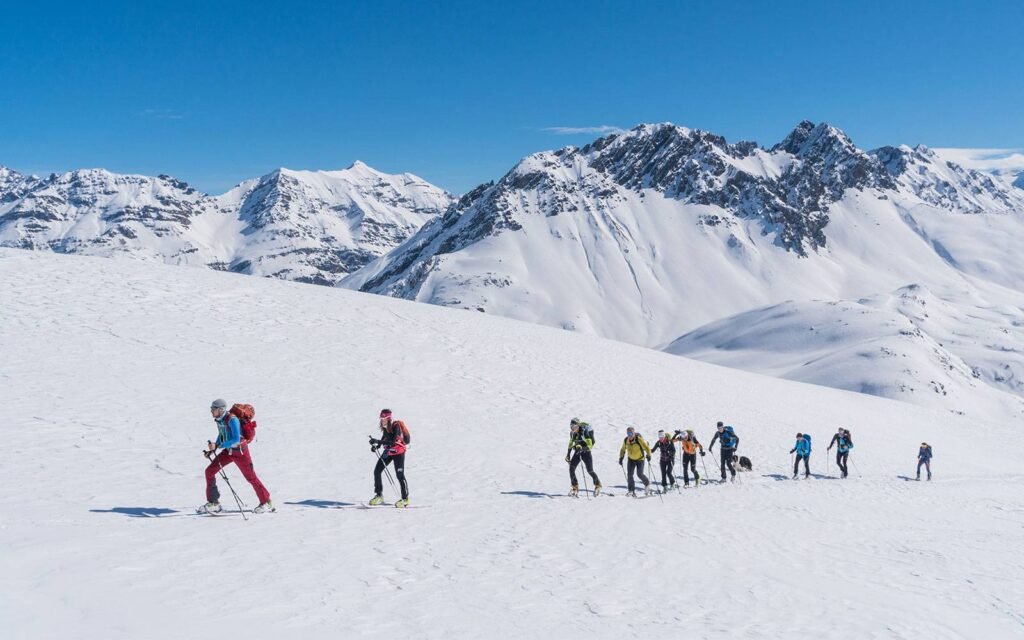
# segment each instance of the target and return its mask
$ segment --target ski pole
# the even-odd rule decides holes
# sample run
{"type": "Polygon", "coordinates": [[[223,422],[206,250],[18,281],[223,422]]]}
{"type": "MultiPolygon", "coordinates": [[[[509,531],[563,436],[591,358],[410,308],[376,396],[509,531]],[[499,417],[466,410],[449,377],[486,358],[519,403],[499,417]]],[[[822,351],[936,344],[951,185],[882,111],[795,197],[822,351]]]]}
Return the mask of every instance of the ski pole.
{"type": "MultiPolygon", "coordinates": [[[[389,482],[396,494],[400,495],[396,485],[382,457],[377,450],[378,445],[371,445],[371,450],[377,458],[389,482]]],[[[373,439],[371,435],[369,439],[373,439]]]]}
{"type": "Polygon", "coordinates": [[[858,476],[858,478],[862,478],[863,477],[860,471],[859,472],[859,467],[856,465],[855,460],[851,458],[851,462],[853,463],[854,468],[857,472],[858,476]]]}
{"type": "MultiPolygon", "coordinates": [[[[589,491],[589,487],[587,481],[588,470],[587,469],[586,464],[584,464],[581,473],[583,477],[583,481],[585,488],[585,492],[589,501],[591,498],[589,491]]],[[[582,462],[582,454],[580,454],[581,460],[582,462]]]]}
{"type": "MultiPolygon", "coordinates": [[[[705,478],[707,477],[708,473],[706,468],[706,464],[704,460],[704,456],[702,454],[700,457],[703,469],[704,469],[705,473],[705,478]]],[[[696,473],[696,471],[694,468],[694,472],[696,473]]],[[[703,452],[703,448],[701,451],[703,452]]]]}
{"type": "MultiPolygon", "coordinates": [[[[658,495],[660,499],[662,504],[664,503],[663,491],[658,490],[658,495]]],[[[652,468],[650,464],[647,465],[652,469],[651,471],[651,475],[652,479],[654,478],[653,467],[652,468]]],[[[650,459],[648,459],[647,462],[650,463],[650,459]]]]}
{"type": "Polygon", "coordinates": [[[795,457],[795,453],[791,453],[791,466],[792,464],[794,470],[793,472],[794,478],[798,475],[795,457]]]}
{"type": "MultiPolygon", "coordinates": [[[[247,521],[247,517],[245,512],[245,508],[239,496],[231,484],[224,470],[222,463],[218,462],[215,457],[210,462],[217,462],[220,475],[229,488],[239,508],[239,510],[243,517],[243,520],[247,521]]],[[[207,459],[210,459],[209,453],[213,453],[208,451],[206,455],[207,459]]],[[[208,444],[212,444],[209,441],[208,444]]]]}

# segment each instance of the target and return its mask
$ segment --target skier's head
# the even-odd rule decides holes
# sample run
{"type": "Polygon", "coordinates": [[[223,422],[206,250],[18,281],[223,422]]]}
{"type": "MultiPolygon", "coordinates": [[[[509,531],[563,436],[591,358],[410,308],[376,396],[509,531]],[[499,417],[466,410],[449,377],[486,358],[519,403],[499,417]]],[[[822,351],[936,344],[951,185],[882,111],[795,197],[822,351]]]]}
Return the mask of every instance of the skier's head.
{"type": "Polygon", "coordinates": [[[570,421],[570,427],[577,426],[581,423],[580,419],[576,417],[573,417],[570,421]]]}
{"type": "Polygon", "coordinates": [[[722,431],[724,428],[724,424],[722,421],[718,421],[716,427],[718,431],[722,431]]]}
{"type": "Polygon", "coordinates": [[[685,432],[684,437],[690,439],[694,438],[694,433],[693,429],[687,429],[685,432]]]}
{"type": "Polygon", "coordinates": [[[803,437],[803,434],[801,433],[797,433],[796,436],[797,439],[799,439],[803,437]]]}
{"type": "Polygon", "coordinates": [[[379,417],[381,427],[383,428],[391,424],[392,416],[392,410],[385,408],[381,410],[379,417]]]}
{"type": "Polygon", "coordinates": [[[839,427],[837,431],[837,432],[839,435],[843,435],[845,432],[844,428],[840,427],[839,427]]]}
{"type": "Polygon", "coordinates": [[[661,439],[666,439],[667,436],[666,435],[664,430],[659,430],[658,433],[658,438],[661,439]]]}
{"type": "Polygon", "coordinates": [[[635,437],[636,433],[635,429],[632,427],[628,427],[626,430],[626,434],[627,438],[631,439],[635,437]]]}
{"type": "Polygon", "coordinates": [[[210,409],[212,414],[215,419],[220,417],[226,412],[227,408],[227,404],[225,400],[219,398],[212,401],[210,409]]]}
{"type": "Polygon", "coordinates": [[[579,432],[580,426],[579,422],[577,421],[573,421],[575,422],[570,422],[570,429],[572,433],[576,433],[579,432]]]}

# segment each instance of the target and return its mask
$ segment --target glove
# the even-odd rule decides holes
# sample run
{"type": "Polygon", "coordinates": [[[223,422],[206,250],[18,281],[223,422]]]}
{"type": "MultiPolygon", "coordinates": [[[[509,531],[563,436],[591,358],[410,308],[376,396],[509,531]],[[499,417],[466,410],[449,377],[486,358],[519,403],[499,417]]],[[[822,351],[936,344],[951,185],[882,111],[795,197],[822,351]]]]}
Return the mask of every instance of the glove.
{"type": "Polygon", "coordinates": [[[647,462],[651,462],[651,456],[649,455],[647,456],[646,457],[647,462]]]}
{"type": "Polygon", "coordinates": [[[790,451],[790,454],[793,454],[795,451],[795,449],[794,449],[790,451]]]}
{"type": "Polygon", "coordinates": [[[700,452],[700,456],[705,456],[706,454],[704,450],[701,450],[700,452]]]}
{"type": "Polygon", "coordinates": [[[568,453],[565,457],[565,462],[569,463],[570,461],[570,456],[568,453]]]}
{"type": "Polygon", "coordinates": [[[620,457],[618,461],[619,465],[622,466],[623,464],[623,458],[620,457]]]}
{"type": "Polygon", "coordinates": [[[216,451],[217,447],[215,443],[208,441],[207,444],[207,451],[211,453],[215,451],[216,451]]]}

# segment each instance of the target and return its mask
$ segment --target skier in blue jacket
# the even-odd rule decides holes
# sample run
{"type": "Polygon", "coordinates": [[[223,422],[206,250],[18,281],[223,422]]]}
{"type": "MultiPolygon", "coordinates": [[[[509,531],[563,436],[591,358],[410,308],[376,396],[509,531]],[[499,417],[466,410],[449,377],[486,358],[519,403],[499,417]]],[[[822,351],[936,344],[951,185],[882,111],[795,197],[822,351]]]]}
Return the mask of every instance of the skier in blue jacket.
{"type": "Polygon", "coordinates": [[[919,450],[916,479],[920,481],[920,470],[922,465],[926,467],[927,475],[927,480],[931,480],[930,460],[933,458],[932,447],[923,441],[919,450]]]}
{"type": "Polygon", "coordinates": [[[798,476],[798,470],[801,459],[804,463],[805,471],[805,478],[809,477],[809,459],[811,452],[811,438],[810,434],[797,433],[795,446],[790,453],[796,453],[794,465],[793,477],[795,480],[798,476]]]}

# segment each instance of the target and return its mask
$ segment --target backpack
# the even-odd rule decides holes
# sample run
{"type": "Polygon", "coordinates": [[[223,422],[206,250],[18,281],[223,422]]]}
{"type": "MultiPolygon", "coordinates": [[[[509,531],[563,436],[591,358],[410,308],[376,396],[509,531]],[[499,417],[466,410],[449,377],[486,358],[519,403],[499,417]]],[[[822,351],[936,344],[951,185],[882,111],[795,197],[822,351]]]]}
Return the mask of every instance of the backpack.
{"type": "Polygon", "coordinates": [[[228,413],[239,419],[242,440],[245,442],[251,442],[255,440],[257,424],[254,419],[255,411],[253,405],[237,403],[233,405],[228,413]]]}
{"type": "Polygon", "coordinates": [[[722,446],[729,449],[735,448],[737,439],[732,426],[726,426],[724,429],[723,435],[721,436],[722,446]]]}
{"type": "Polygon", "coordinates": [[[596,444],[596,439],[594,433],[593,427],[587,423],[580,423],[580,432],[584,439],[589,439],[592,445],[596,444]]]}
{"type": "Polygon", "coordinates": [[[803,437],[807,444],[807,453],[810,454],[812,450],[811,441],[811,436],[808,434],[804,434],[803,437]]]}

